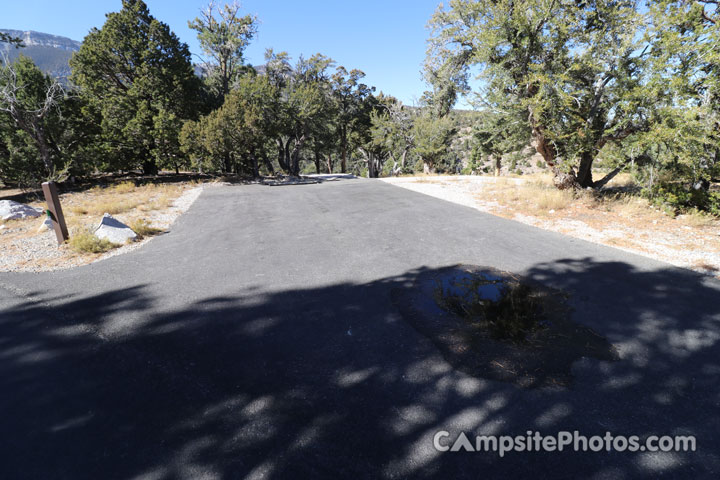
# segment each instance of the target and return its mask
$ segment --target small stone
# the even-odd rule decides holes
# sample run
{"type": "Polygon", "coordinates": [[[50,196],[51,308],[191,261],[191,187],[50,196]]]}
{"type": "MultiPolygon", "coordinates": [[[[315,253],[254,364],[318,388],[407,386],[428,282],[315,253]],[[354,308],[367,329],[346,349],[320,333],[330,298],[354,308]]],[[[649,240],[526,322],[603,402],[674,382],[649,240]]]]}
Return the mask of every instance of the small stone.
{"type": "Polygon", "coordinates": [[[129,227],[116,219],[109,214],[105,213],[99,225],[94,233],[98,238],[107,240],[113,243],[122,244],[128,241],[128,240],[133,241],[137,238],[137,234],[129,227]]]}
{"type": "Polygon", "coordinates": [[[44,212],[42,209],[38,209],[33,207],[10,200],[0,200],[0,218],[5,221],[8,220],[25,219],[23,218],[33,217],[33,218],[41,216],[44,212]]]}
{"type": "Polygon", "coordinates": [[[555,212],[555,210],[553,209],[549,211],[549,214],[554,214],[555,212]]]}
{"type": "Polygon", "coordinates": [[[49,217],[46,216],[46,217],[43,221],[39,226],[37,232],[39,233],[48,230],[53,230],[53,226],[52,221],[49,217]]]}

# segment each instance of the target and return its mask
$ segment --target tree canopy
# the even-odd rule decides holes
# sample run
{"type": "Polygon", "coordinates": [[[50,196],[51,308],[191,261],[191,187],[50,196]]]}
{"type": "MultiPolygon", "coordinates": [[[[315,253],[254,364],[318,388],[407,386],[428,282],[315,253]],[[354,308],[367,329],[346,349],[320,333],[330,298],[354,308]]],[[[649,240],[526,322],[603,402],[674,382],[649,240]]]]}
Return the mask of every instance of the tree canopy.
{"type": "Polygon", "coordinates": [[[643,20],[635,1],[600,0],[591,2],[556,0],[516,1],[512,0],[488,1],[452,0],[447,8],[440,8],[432,18],[431,54],[442,60],[443,69],[465,71],[471,67],[479,66],[484,86],[483,99],[493,109],[507,113],[516,111],[526,118],[537,150],[556,173],[569,173],[571,182],[584,186],[593,186],[592,165],[600,150],[609,142],[621,142],[632,134],[646,130],[653,113],[655,99],[647,97],[643,81],[646,61],[641,42],[643,20]]]}
{"type": "Polygon", "coordinates": [[[117,169],[129,169],[141,166],[146,173],[156,172],[170,154],[167,150],[177,143],[174,139],[168,139],[168,135],[176,137],[178,132],[172,133],[167,130],[168,123],[194,118],[200,108],[200,81],[194,74],[187,45],[181,42],[168,26],[153,17],[142,0],[123,0],[121,11],[107,14],[106,22],[101,29],[92,29],[85,39],[80,50],[71,58],[72,81],[98,112],[102,129],[102,138],[109,161],[117,169]]]}
{"type": "Polygon", "coordinates": [[[202,12],[200,16],[187,23],[190,28],[197,31],[197,38],[204,53],[210,57],[211,62],[205,66],[210,69],[209,78],[215,82],[221,102],[229,92],[232,84],[237,80],[244,62],[243,52],[257,31],[257,19],[251,15],[240,16],[240,3],[236,1],[230,4],[226,4],[219,8],[212,0],[202,12]]]}

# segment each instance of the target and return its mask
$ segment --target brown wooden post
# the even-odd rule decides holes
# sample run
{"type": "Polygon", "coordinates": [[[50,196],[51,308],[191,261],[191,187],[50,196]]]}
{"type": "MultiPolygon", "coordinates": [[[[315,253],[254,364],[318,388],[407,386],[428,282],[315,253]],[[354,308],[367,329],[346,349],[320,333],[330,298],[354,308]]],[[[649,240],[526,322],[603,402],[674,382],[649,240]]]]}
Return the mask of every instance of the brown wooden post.
{"type": "Polygon", "coordinates": [[[57,187],[55,182],[42,182],[42,188],[48,207],[48,215],[51,219],[52,223],[57,239],[59,245],[61,245],[68,240],[69,236],[59,198],[57,187]]]}

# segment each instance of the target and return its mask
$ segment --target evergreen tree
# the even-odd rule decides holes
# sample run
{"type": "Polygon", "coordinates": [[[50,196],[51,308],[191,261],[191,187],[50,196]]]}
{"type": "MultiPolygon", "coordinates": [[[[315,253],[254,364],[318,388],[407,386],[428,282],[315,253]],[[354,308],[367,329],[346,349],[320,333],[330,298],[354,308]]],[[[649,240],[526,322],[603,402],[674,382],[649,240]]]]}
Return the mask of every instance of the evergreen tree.
{"type": "Polygon", "coordinates": [[[193,70],[188,49],[166,25],[153,17],[142,0],[123,0],[121,10],[107,15],[106,21],[101,29],[93,29],[86,37],[81,48],[71,59],[72,81],[98,112],[101,120],[103,149],[109,159],[108,168],[114,170],[142,167],[144,174],[156,174],[159,166],[167,165],[168,149],[176,145],[181,121],[194,118],[200,106],[200,83],[193,70]]]}

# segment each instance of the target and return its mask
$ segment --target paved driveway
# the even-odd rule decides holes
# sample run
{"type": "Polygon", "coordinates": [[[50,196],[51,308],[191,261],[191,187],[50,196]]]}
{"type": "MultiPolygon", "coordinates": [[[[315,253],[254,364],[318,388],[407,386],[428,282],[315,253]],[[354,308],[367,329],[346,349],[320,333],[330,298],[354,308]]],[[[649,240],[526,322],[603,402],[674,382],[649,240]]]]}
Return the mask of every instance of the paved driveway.
{"type": "Polygon", "coordinates": [[[74,270],[41,274],[0,274],[0,478],[485,478],[495,475],[563,478],[716,477],[720,471],[720,285],[715,281],[641,257],[548,232],[370,180],[346,180],[315,185],[272,187],[257,185],[208,188],[171,231],[134,252],[74,270]],[[401,318],[390,301],[390,289],[402,287],[419,272],[459,263],[487,265],[532,276],[570,292],[575,318],[613,341],[623,359],[610,363],[584,359],[574,365],[575,383],[568,389],[524,389],[455,372],[431,343],[401,318]],[[697,435],[697,453],[511,453],[502,458],[492,453],[438,453],[431,441],[437,431],[523,436],[529,429],[549,433],[578,430],[582,434],[697,435]]]}

